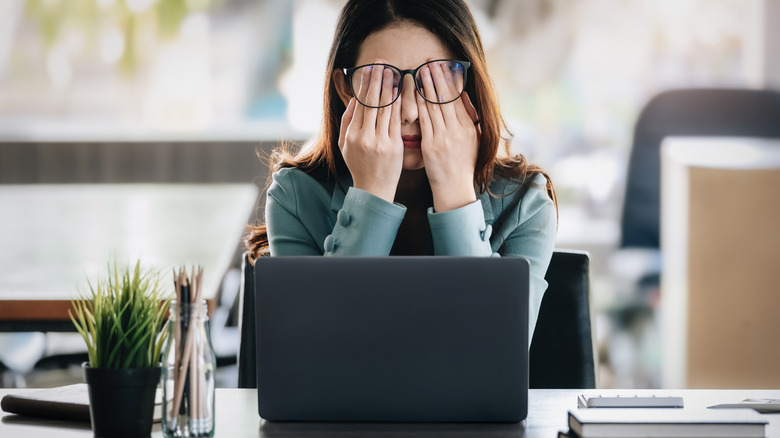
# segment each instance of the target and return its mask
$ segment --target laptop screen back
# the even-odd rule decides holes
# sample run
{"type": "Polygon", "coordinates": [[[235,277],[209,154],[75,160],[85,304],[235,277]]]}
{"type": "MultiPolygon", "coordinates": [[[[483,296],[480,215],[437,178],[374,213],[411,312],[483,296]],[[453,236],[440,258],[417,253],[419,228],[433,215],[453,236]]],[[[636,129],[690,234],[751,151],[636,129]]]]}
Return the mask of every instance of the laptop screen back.
{"type": "Polygon", "coordinates": [[[527,416],[528,360],[528,261],[522,258],[430,257],[263,257],[255,266],[258,393],[259,416],[274,421],[490,422],[517,422],[527,416]]]}

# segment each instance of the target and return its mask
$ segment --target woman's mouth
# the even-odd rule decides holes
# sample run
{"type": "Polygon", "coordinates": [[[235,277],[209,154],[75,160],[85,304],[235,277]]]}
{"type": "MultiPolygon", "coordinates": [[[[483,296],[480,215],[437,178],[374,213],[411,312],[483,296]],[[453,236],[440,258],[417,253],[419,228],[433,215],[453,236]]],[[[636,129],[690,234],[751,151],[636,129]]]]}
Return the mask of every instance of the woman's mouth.
{"type": "Polygon", "coordinates": [[[405,149],[419,149],[421,146],[421,135],[403,135],[402,138],[403,144],[405,149]]]}

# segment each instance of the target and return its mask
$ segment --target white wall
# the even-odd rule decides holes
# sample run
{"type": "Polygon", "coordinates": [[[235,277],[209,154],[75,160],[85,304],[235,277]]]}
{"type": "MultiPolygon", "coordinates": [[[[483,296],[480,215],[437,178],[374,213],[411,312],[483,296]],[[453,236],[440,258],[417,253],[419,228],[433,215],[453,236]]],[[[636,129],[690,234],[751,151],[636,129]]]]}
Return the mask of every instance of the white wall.
{"type": "Polygon", "coordinates": [[[745,34],[745,61],[744,66],[751,85],[757,88],[772,88],[780,91],[780,0],[759,0],[752,2],[746,2],[746,7],[750,8],[750,19],[746,21],[745,34]]]}

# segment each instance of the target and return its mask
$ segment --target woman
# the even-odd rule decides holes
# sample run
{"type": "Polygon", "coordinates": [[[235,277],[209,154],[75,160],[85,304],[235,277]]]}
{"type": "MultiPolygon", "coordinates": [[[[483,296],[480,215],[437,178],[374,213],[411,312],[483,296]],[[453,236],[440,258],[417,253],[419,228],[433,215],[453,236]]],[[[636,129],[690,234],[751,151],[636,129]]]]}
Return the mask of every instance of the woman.
{"type": "Polygon", "coordinates": [[[531,273],[530,328],[532,332],[546,285],[544,277],[553,250],[557,220],[557,207],[552,183],[540,168],[528,164],[522,156],[509,156],[509,147],[495,92],[486,72],[485,56],[473,17],[462,0],[349,0],[341,13],[329,57],[324,104],[324,126],[318,138],[296,156],[279,150],[275,155],[273,181],[267,192],[266,225],[252,228],[246,242],[252,255],[394,255],[523,256],[529,260],[531,273]]]}

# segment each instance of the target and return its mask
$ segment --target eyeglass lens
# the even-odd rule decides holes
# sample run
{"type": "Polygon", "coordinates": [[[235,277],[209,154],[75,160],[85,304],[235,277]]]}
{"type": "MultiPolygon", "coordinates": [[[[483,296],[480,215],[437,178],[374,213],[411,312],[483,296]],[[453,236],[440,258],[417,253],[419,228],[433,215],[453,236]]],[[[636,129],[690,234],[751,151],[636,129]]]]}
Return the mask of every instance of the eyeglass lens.
{"type": "MultiPolygon", "coordinates": [[[[434,61],[425,64],[416,72],[414,80],[417,89],[423,98],[432,103],[444,104],[456,100],[463,91],[466,80],[466,68],[460,63],[456,61],[434,61]],[[426,77],[429,71],[431,77],[426,77]]],[[[397,98],[400,92],[401,72],[395,68],[380,64],[373,64],[358,68],[353,72],[351,81],[352,89],[358,101],[365,106],[372,107],[382,107],[392,104],[397,98]],[[372,87],[372,84],[379,84],[379,87],[372,87]]]]}

